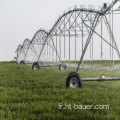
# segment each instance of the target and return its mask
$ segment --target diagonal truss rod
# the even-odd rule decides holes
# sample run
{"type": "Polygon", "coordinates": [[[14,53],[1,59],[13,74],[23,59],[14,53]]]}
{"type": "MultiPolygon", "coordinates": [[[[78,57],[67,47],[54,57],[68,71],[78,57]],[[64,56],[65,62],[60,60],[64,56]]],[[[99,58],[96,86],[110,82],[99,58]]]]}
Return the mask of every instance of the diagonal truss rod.
{"type": "Polygon", "coordinates": [[[26,52],[25,51],[23,47],[22,49],[22,53],[25,55],[26,52]]]}
{"type": "Polygon", "coordinates": [[[51,47],[49,48],[51,48],[56,51],[57,50],[53,47],[47,42],[45,43],[51,47]]]}
{"type": "MultiPolygon", "coordinates": [[[[68,18],[68,20],[64,26],[65,28],[67,23],[71,17],[74,19],[73,23],[69,23],[71,24],[70,29],[74,29],[73,30],[75,33],[75,29],[73,28],[77,27],[72,25],[75,23],[76,20],[76,24],[77,26],[80,30],[81,31],[82,31],[77,21],[78,17],[79,19],[79,16],[81,20],[81,16],[80,16],[81,12],[78,12],[76,17],[73,16],[73,13],[72,15],[68,17],[64,16],[67,20],[68,18]]],[[[63,30],[64,28],[62,30],[59,28],[61,31],[62,34],[64,31],[67,31],[69,34],[69,30],[65,29],[67,30],[63,30]]],[[[86,18],[87,18],[89,14],[90,13],[86,14],[86,16],[83,20],[84,22],[86,18]]],[[[89,32],[88,28],[85,26],[88,32],[89,32]]],[[[78,37],[79,34],[76,33],[77,37],[78,37]]],[[[76,12],[77,12],[77,11],[76,10],[76,12]]],[[[58,31],[58,30],[57,29],[57,31],[58,31]]],[[[59,34],[60,34],[60,33],[59,32],[59,34]]]]}
{"type": "Polygon", "coordinates": [[[85,23],[84,24],[92,30],[93,30],[94,34],[95,33],[101,38],[108,44],[116,50],[117,49],[113,46],[106,40],[94,30],[89,26],[85,23]]]}
{"type": "MultiPolygon", "coordinates": [[[[119,51],[116,42],[115,43],[116,44],[115,47],[113,46],[106,40],[94,30],[94,33],[96,33],[102,39],[113,48],[117,51],[117,53],[119,53],[119,51]]],[[[108,32],[110,30],[109,34],[111,35],[111,34],[114,34],[112,32],[109,24],[108,21],[107,22],[109,28],[108,28],[108,32]]],[[[89,28],[92,29],[90,26],[87,25],[84,21],[83,23],[89,28]]],[[[118,57],[120,58],[119,56],[119,54],[118,54],[118,57]]],[[[107,20],[107,17],[106,20],[107,20]]],[[[91,23],[91,20],[90,23],[91,23]]],[[[89,19],[89,18],[88,18],[89,19]]],[[[114,37],[114,36],[113,36],[114,37]]],[[[115,40],[114,40],[115,41],[115,40]]]]}
{"type": "MultiPolygon", "coordinates": [[[[56,51],[54,52],[56,52],[59,59],[60,61],[61,59],[57,51],[57,47],[56,49],[53,39],[52,40],[51,36],[49,36],[52,41],[54,48],[51,46],[50,47],[56,51]]],[[[38,60],[40,59],[43,49],[46,43],[48,44],[47,39],[48,41],[48,37],[46,37],[46,38],[43,45],[39,55],[38,60]]]]}
{"type": "Polygon", "coordinates": [[[24,59],[26,58],[27,54],[29,49],[30,43],[29,44],[27,50],[25,54],[24,59]]]}
{"type": "Polygon", "coordinates": [[[34,46],[32,43],[30,43],[25,54],[24,59],[26,58],[28,51],[30,47],[30,45],[32,45],[34,50],[31,49],[36,55],[38,59],[38,56],[34,46]]]}
{"type": "Polygon", "coordinates": [[[107,19],[106,15],[104,15],[103,18],[105,22],[107,28],[110,36],[112,35],[112,39],[115,47],[116,49],[116,51],[118,55],[118,56],[120,60],[120,53],[117,45],[112,31],[107,19]]]}
{"type": "Polygon", "coordinates": [[[78,66],[76,70],[76,72],[78,72],[80,64],[81,64],[86,51],[92,36],[95,28],[97,24],[98,20],[100,16],[100,15],[96,13],[94,20],[94,22],[92,24],[92,28],[89,33],[85,46],[80,59],[78,66]]]}
{"type": "MultiPolygon", "coordinates": [[[[112,46],[109,42],[102,37],[101,35],[100,35],[94,30],[94,33],[96,33],[100,38],[103,39],[106,43],[109,44],[111,47],[113,47],[114,49],[117,50],[117,47],[116,48],[112,46]]],[[[89,26],[84,21],[83,22],[88,28],[93,29],[89,26]]],[[[110,26],[107,20],[107,24],[109,25],[109,29],[110,29],[110,31],[112,32],[110,26]]],[[[91,24],[93,23],[90,21],[91,24]]],[[[87,17],[90,20],[90,18],[87,17]]],[[[108,19],[106,18],[106,20],[108,19]]],[[[102,20],[102,17],[101,17],[102,20]]],[[[111,34],[110,35],[111,35],[111,34]]],[[[116,42],[115,42],[116,43],[116,42]]],[[[117,45],[116,46],[117,46],[117,45]]]]}
{"type": "MultiPolygon", "coordinates": [[[[67,15],[65,16],[64,17],[64,21],[62,22],[64,22],[66,18],[67,20],[67,21],[64,26],[63,29],[60,29],[60,27],[58,27],[57,31],[56,31],[57,33],[59,29],[61,34],[63,32],[65,32],[62,30],[65,30],[65,28],[69,35],[69,29],[66,27],[68,22],[69,22],[69,18],[70,19],[73,13],[72,12],[71,16],[70,15],[68,19],[67,15]]],[[[61,26],[63,24],[58,25],[61,26]]]]}
{"type": "MultiPolygon", "coordinates": [[[[59,31],[64,31],[63,30],[64,29],[66,28],[66,30],[69,34],[69,30],[67,30],[67,29],[66,26],[69,21],[69,20],[73,13],[72,12],[70,17],[69,15],[69,18],[66,22],[63,28],[63,29],[59,31]]],[[[57,24],[52,31],[54,31],[57,26],[59,25],[60,27],[65,20],[66,18],[67,20],[66,16],[68,15],[66,15],[64,16],[64,20],[62,20],[61,24],[60,21],[59,22],[59,23],[57,23],[57,24]],[[59,24],[60,23],[60,26],[59,24]]],[[[56,33],[59,29],[59,27],[56,29],[56,33]]]]}

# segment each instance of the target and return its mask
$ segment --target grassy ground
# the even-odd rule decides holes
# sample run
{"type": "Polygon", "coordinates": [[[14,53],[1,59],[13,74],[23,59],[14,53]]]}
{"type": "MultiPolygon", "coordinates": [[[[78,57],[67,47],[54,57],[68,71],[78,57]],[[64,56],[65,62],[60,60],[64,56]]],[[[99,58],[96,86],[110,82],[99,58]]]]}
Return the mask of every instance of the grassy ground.
{"type": "MultiPolygon", "coordinates": [[[[80,88],[70,89],[72,88],[66,89],[65,84],[68,73],[75,70],[75,68],[69,68],[65,71],[59,71],[57,67],[53,68],[40,68],[40,70],[31,70],[31,66],[27,65],[23,66],[17,65],[10,63],[0,63],[0,120],[63,120],[119,120],[120,116],[120,81],[102,82],[83,82],[83,85],[81,89],[80,88]],[[109,109],[94,109],[96,105],[109,105],[109,109]],[[91,109],[83,109],[79,106],[82,105],[85,107],[85,105],[92,105],[91,109]],[[58,107],[59,103],[63,105],[61,109],[58,107]],[[69,107],[65,108],[65,105],[69,105],[69,107]]],[[[91,69],[89,68],[79,69],[79,73],[81,77],[101,77],[102,75],[106,76],[119,77],[120,75],[120,68],[114,70],[106,69],[99,69],[99,67],[91,69]]],[[[103,65],[107,66],[107,63],[103,65]]]]}

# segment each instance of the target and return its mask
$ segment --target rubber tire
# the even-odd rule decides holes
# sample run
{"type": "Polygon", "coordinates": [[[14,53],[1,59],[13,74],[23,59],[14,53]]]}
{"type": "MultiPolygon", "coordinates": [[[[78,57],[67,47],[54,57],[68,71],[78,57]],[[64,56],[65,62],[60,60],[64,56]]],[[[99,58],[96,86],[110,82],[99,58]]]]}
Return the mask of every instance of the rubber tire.
{"type": "Polygon", "coordinates": [[[66,65],[64,64],[59,64],[59,70],[66,70],[66,65]],[[61,67],[62,67],[62,68],[61,69],[61,67]]]}
{"type": "Polygon", "coordinates": [[[41,69],[40,68],[40,67],[38,62],[34,62],[32,66],[32,69],[35,70],[41,69]],[[34,69],[35,64],[38,68],[39,69],[34,69]]]}
{"type": "Polygon", "coordinates": [[[25,65],[25,63],[26,62],[22,61],[21,60],[20,65],[25,65]]]}
{"type": "Polygon", "coordinates": [[[66,66],[64,61],[61,61],[59,65],[59,70],[66,70],[66,67],[68,66],[66,66]]]}
{"type": "Polygon", "coordinates": [[[73,72],[69,73],[69,74],[66,79],[66,88],[71,87],[69,86],[70,80],[72,77],[76,77],[78,80],[78,87],[81,88],[82,86],[82,81],[78,73],[77,72],[73,72]]]}
{"type": "Polygon", "coordinates": [[[17,61],[14,61],[14,64],[17,64],[17,61]]]}

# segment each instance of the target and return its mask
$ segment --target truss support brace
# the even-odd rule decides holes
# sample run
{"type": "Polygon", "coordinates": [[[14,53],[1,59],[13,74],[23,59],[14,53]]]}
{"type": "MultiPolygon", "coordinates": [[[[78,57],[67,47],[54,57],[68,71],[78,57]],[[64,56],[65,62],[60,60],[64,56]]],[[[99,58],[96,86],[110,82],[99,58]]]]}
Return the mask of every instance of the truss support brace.
{"type": "Polygon", "coordinates": [[[81,64],[84,56],[87,48],[91,39],[92,36],[97,23],[100,16],[101,15],[97,14],[96,15],[93,22],[92,26],[92,30],[90,30],[86,43],[82,54],[77,68],[76,71],[77,72],[78,72],[80,64],[81,64]]]}

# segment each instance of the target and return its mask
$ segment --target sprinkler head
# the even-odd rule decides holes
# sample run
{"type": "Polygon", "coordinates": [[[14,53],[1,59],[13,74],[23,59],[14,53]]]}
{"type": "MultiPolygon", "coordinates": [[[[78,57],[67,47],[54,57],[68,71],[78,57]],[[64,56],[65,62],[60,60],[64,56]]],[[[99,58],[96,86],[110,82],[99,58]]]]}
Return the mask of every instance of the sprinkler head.
{"type": "Polygon", "coordinates": [[[107,3],[104,3],[103,5],[103,9],[106,9],[107,7],[107,3]]]}

